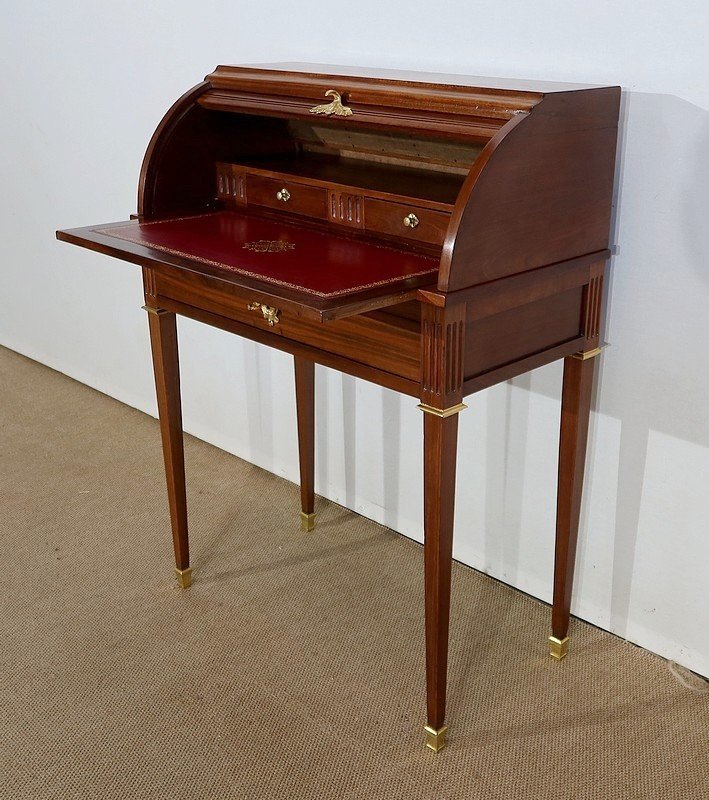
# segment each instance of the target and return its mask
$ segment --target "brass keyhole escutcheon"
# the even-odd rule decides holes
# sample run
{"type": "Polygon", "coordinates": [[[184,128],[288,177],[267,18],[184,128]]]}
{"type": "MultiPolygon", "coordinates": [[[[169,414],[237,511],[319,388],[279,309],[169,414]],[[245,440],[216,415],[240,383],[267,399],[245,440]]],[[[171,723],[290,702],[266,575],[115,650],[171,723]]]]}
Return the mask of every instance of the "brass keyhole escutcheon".
{"type": "Polygon", "coordinates": [[[251,301],[247,306],[247,310],[254,311],[260,310],[264,319],[270,327],[273,327],[280,322],[279,316],[280,312],[277,308],[268,306],[255,301],[251,301]]]}
{"type": "Polygon", "coordinates": [[[403,222],[406,227],[414,228],[419,225],[419,219],[414,213],[410,213],[404,218],[403,222]]]}
{"type": "Polygon", "coordinates": [[[279,201],[286,202],[290,199],[291,195],[289,191],[285,187],[276,192],[276,197],[279,201]]]}

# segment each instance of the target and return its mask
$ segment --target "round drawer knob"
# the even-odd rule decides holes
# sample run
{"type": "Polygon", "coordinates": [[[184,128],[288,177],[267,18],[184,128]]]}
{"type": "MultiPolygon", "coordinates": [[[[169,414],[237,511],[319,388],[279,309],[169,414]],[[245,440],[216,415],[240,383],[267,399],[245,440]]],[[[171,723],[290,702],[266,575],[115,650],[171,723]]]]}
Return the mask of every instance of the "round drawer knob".
{"type": "Polygon", "coordinates": [[[285,187],[276,192],[276,196],[277,200],[281,201],[286,202],[290,199],[291,195],[289,191],[285,187]]]}
{"type": "Polygon", "coordinates": [[[419,220],[417,216],[413,213],[409,213],[403,220],[405,226],[407,227],[414,228],[419,225],[419,220]]]}

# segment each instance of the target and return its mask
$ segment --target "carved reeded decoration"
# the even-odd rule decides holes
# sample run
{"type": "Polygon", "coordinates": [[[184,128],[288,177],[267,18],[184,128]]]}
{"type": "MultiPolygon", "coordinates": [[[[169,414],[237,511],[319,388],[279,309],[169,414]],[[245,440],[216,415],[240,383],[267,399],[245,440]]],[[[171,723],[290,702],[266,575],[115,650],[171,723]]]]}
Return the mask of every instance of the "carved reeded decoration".
{"type": "Polygon", "coordinates": [[[446,351],[445,390],[447,395],[459,391],[463,378],[462,374],[463,360],[463,340],[465,325],[464,321],[460,320],[446,325],[446,351]]]}
{"type": "Polygon", "coordinates": [[[217,181],[218,197],[225,199],[230,199],[239,203],[245,203],[246,199],[245,178],[245,174],[236,174],[231,170],[230,165],[220,165],[217,175],[217,181]]]}
{"type": "Polygon", "coordinates": [[[291,242],[279,240],[266,240],[264,239],[253,242],[248,242],[243,245],[243,248],[252,251],[262,253],[277,253],[289,251],[295,249],[295,244],[291,242]]]}
{"type": "Polygon", "coordinates": [[[362,202],[361,196],[343,192],[331,190],[329,193],[329,214],[331,219],[335,222],[356,227],[363,227],[362,202]]]}
{"type": "Polygon", "coordinates": [[[593,339],[599,336],[600,330],[600,319],[601,305],[603,290],[603,276],[602,274],[592,278],[585,290],[584,305],[584,336],[588,339],[593,339]]]}
{"type": "Polygon", "coordinates": [[[430,320],[424,319],[423,330],[423,391],[431,395],[440,396],[441,392],[439,379],[440,371],[439,367],[440,351],[441,329],[440,323],[430,320]]]}
{"type": "Polygon", "coordinates": [[[155,274],[153,270],[147,267],[143,267],[142,271],[144,284],[144,293],[146,300],[155,300],[157,293],[155,274]]]}
{"type": "Polygon", "coordinates": [[[423,348],[422,369],[422,388],[424,402],[433,406],[445,408],[461,401],[462,394],[465,326],[465,304],[444,311],[425,308],[422,329],[423,348]]]}

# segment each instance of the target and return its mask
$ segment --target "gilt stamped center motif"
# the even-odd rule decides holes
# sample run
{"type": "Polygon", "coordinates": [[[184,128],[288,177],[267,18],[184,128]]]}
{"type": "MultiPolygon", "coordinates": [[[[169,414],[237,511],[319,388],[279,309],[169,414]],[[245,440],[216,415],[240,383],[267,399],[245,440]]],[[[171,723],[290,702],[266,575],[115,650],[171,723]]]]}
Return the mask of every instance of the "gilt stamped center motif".
{"type": "Polygon", "coordinates": [[[269,240],[263,239],[252,242],[248,242],[243,245],[244,249],[246,249],[262,253],[273,253],[284,252],[295,249],[295,244],[291,242],[279,240],[269,240]]]}

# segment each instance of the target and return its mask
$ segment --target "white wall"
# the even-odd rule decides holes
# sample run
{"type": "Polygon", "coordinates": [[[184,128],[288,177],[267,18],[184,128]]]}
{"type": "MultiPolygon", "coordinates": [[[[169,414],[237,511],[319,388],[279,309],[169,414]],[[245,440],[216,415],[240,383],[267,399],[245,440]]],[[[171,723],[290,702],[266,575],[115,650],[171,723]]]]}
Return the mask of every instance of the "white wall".
{"type": "MultiPolygon", "coordinates": [[[[171,102],[219,63],[301,60],[624,85],[622,137],[607,338],[613,345],[602,358],[592,427],[574,614],[709,676],[709,490],[708,396],[709,221],[709,6],[704,2],[561,2],[516,0],[495,4],[477,1],[337,4],[215,1],[42,3],[4,3],[0,48],[2,90],[0,342],[145,411],[156,413],[138,269],[55,241],[54,229],[123,219],[134,210],[139,164],[152,131],[171,102]]],[[[557,364],[475,396],[461,418],[456,557],[545,600],[550,600],[556,455],[561,371],[557,364]]],[[[421,538],[420,416],[413,401],[320,368],[317,375],[318,450],[317,491],[417,539],[421,538]]],[[[294,406],[290,358],[188,321],[180,322],[186,430],[295,481],[297,472],[294,406]]]]}

